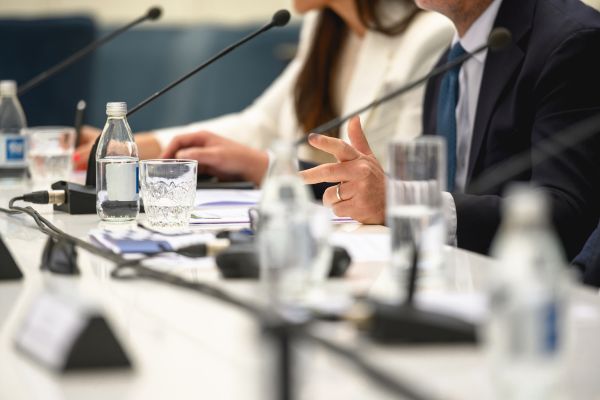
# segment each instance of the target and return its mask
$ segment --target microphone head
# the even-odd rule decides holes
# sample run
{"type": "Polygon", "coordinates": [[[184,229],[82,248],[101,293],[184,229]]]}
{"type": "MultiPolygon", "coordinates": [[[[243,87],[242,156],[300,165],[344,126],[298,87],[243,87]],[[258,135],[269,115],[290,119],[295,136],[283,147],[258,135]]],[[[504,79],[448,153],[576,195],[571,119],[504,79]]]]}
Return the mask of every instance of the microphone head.
{"type": "Polygon", "coordinates": [[[287,25],[290,20],[291,16],[288,10],[283,9],[278,11],[274,14],[272,18],[272,22],[271,22],[273,26],[280,27],[287,25]]]}
{"type": "Polygon", "coordinates": [[[149,9],[147,13],[147,18],[150,20],[156,20],[160,18],[162,14],[162,8],[158,7],[153,7],[149,9]]]}
{"type": "Polygon", "coordinates": [[[491,32],[488,38],[488,45],[492,51],[502,50],[512,43],[512,35],[510,31],[506,28],[502,27],[497,27],[491,32]]]}

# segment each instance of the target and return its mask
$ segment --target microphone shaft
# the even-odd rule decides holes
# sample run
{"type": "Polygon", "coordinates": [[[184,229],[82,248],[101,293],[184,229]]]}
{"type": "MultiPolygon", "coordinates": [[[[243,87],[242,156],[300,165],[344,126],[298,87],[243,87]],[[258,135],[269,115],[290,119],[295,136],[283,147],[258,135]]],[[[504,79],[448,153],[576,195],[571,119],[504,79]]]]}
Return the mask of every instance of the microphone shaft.
{"type": "Polygon", "coordinates": [[[220,52],[205,62],[186,74],[144,100],[128,111],[127,116],[128,118],[130,116],[165,93],[172,89],[198,72],[207,67],[240,46],[253,39],[253,38],[270,29],[275,25],[271,22],[237,42],[224,49],[220,52]]]}
{"type": "MultiPolygon", "coordinates": [[[[348,114],[344,116],[333,119],[312,130],[311,132],[322,134],[337,128],[347,121],[369,109],[384,103],[413,89],[421,85],[425,82],[434,77],[442,74],[460,65],[475,55],[489,48],[489,44],[485,44],[470,53],[465,54],[448,63],[436,68],[424,76],[397,89],[348,114]]],[[[307,141],[308,136],[304,136],[296,141],[296,145],[301,145],[307,141]]]]}
{"type": "Polygon", "coordinates": [[[87,105],[84,100],[80,100],[77,105],[76,110],[74,125],[75,131],[75,148],[79,147],[81,139],[81,130],[83,122],[85,111],[87,105]]]}
{"type": "Polygon", "coordinates": [[[60,72],[72,64],[76,62],[101,46],[115,38],[115,37],[137,25],[149,18],[148,15],[144,15],[98,40],[91,43],[49,69],[39,74],[18,88],[18,96],[21,96],[30,90],[36,87],[40,84],[54,75],[60,72]]]}

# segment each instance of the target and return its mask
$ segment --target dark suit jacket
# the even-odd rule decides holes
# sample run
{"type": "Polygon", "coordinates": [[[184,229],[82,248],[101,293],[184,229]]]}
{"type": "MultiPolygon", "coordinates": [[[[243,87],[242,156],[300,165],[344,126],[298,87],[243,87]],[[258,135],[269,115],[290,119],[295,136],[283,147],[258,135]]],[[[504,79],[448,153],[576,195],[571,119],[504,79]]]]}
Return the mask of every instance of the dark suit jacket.
{"type": "Polygon", "coordinates": [[[585,244],[582,250],[573,261],[573,264],[579,268],[581,273],[583,283],[597,287],[600,287],[600,226],[599,224],[585,244]]]}
{"type": "MultiPolygon", "coordinates": [[[[474,194],[468,186],[486,169],[516,154],[528,151],[539,142],[558,133],[564,128],[600,112],[600,14],[576,0],[503,0],[494,26],[504,26],[512,32],[513,44],[503,51],[488,53],[481,85],[473,134],[465,193],[453,193],[457,211],[457,238],[460,247],[486,254],[500,221],[501,196],[508,181],[483,193],[474,194]]],[[[595,138],[537,166],[511,180],[534,181],[548,191],[552,202],[554,224],[564,244],[569,260],[576,255],[596,225],[600,215],[600,140],[595,138]]],[[[436,109],[440,78],[430,81],[426,91],[424,107],[424,134],[436,134],[436,109]]]]}

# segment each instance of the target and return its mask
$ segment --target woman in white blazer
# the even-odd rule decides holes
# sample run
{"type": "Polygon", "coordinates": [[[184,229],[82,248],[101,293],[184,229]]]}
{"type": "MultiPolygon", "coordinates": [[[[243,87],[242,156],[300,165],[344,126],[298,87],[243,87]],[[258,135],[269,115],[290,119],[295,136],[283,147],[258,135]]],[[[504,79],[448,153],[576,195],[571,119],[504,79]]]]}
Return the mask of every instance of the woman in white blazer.
{"type": "MultiPolygon", "coordinates": [[[[330,119],[356,109],[391,90],[426,74],[452,39],[453,29],[448,20],[438,14],[418,10],[411,0],[295,0],[295,7],[300,12],[307,12],[304,18],[297,55],[278,79],[250,106],[241,112],[184,126],[159,130],[146,134],[136,135],[141,157],[150,158],[159,156],[198,159],[203,171],[224,178],[239,177],[260,183],[268,165],[268,157],[266,151],[275,139],[283,137],[297,138],[310,133],[310,129],[330,119]]],[[[365,112],[361,117],[367,137],[376,156],[385,166],[386,158],[386,144],[395,137],[410,138],[421,134],[421,113],[423,88],[419,88],[386,104],[365,112]]],[[[299,149],[299,158],[317,163],[330,161],[329,156],[308,146],[299,149]]],[[[347,140],[346,125],[333,134],[347,140]]]]}

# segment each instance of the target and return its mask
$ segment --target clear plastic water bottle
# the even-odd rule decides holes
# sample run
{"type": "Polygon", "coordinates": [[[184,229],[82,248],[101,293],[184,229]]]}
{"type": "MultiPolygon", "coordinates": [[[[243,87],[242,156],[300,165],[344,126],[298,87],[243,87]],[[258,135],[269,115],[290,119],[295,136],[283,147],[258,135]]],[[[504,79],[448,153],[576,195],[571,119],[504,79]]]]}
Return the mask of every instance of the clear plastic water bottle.
{"type": "Polygon", "coordinates": [[[97,201],[96,206],[98,215],[103,221],[120,222],[135,220],[139,212],[139,189],[138,166],[139,162],[138,151],[130,128],[126,118],[127,104],[123,102],[111,102],[106,105],[107,121],[101,134],[96,154],[96,181],[97,201]]]}
{"type": "Polygon", "coordinates": [[[258,232],[261,283],[268,302],[272,305],[293,305],[301,301],[309,286],[312,263],[316,254],[318,245],[313,238],[310,225],[311,195],[308,189],[299,176],[297,167],[296,150],[291,142],[278,141],[274,147],[274,164],[263,186],[262,198],[260,204],[260,218],[258,232]]]}
{"type": "Polygon", "coordinates": [[[491,273],[489,285],[489,297],[490,315],[484,330],[492,377],[497,398],[505,400],[548,400],[562,398],[562,370],[565,344],[567,271],[562,246],[551,226],[548,200],[542,192],[525,186],[513,187],[505,200],[503,221],[494,243],[492,253],[499,261],[491,273]]]}
{"type": "Polygon", "coordinates": [[[15,81],[8,80],[0,81],[0,178],[2,181],[11,180],[23,180],[26,176],[26,153],[25,138],[23,134],[23,129],[27,127],[26,120],[23,110],[17,96],[17,86],[15,81]]]}

